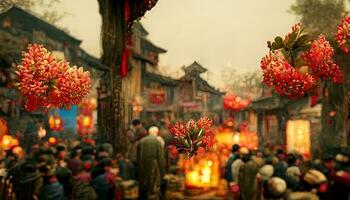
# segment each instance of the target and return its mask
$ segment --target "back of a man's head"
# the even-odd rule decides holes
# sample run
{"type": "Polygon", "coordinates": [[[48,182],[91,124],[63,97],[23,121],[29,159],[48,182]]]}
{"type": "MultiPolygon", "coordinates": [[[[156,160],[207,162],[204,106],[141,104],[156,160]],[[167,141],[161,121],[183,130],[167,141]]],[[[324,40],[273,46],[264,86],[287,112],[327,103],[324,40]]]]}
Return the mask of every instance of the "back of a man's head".
{"type": "Polygon", "coordinates": [[[134,127],[139,126],[141,125],[141,121],[138,119],[134,119],[132,122],[132,124],[134,127]]]}

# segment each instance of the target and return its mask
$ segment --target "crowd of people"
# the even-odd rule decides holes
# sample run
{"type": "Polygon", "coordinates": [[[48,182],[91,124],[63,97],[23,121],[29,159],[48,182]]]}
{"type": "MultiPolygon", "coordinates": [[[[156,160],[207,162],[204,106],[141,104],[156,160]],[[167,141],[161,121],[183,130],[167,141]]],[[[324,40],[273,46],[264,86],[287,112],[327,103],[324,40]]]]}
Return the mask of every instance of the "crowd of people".
{"type": "Polygon", "coordinates": [[[96,145],[92,142],[83,142],[79,140],[71,141],[60,140],[54,144],[47,141],[32,146],[30,150],[24,155],[20,156],[12,151],[5,151],[1,158],[0,175],[2,177],[0,187],[0,199],[10,199],[31,200],[35,199],[46,200],[108,200],[123,199],[123,191],[118,186],[118,181],[133,180],[138,183],[139,193],[139,199],[145,200],[150,199],[159,199],[163,196],[161,184],[165,173],[166,162],[165,149],[165,143],[170,138],[165,136],[160,136],[160,129],[156,126],[151,126],[147,129],[143,127],[142,123],[138,120],[134,120],[130,129],[127,134],[128,149],[125,155],[115,154],[112,145],[107,143],[96,145]]]}
{"type": "Polygon", "coordinates": [[[270,150],[272,148],[266,148],[263,152],[251,151],[244,147],[238,145],[234,145],[229,159],[227,163],[225,177],[229,185],[229,199],[256,200],[282,200],[286,199],[291,200],[348,200],[350,197],[350,171],[349,152],[346,150],[341,150],[332,155],[326,155],[321,159],[308,160],[296,152],[291,153],[287,153],[281,149],[270,150]]]}
{"type": "MultiPolygon", "coordinates": [[[[127,134],[127,149],[124,155],[115,153],[111,144],[105,143],[96,145],[92,142],[83,142],[79,140],[71,141],[61,140],[53,144],[47,141],[32,145],[30,150],[24,155],[19,155],[12,151],[5,151],[1,157],[0,164],[0,199],[43,200],[102,200],[123,199],[123,191],[118,184],[123,181],[131,180],[138,184],[138,198],[142,200],[153,199],[165,199],[166,182],[164,178],[166,173],[169,173],[171,164],[176,165],[176,160],[172,156],[170,145],[173,139],[167,128],[169,124],[165,122],[160,126],[154,126],[144,127],[140,120],[134,120],[127,134]]],[[[340,151],[332,155],[325,156],[321,159],[309,160],[296,152],[288,153],[279,148],[274,149],[266,148],[262,152],[249,150],[245,147],[233,145],[224,174],[228,184],[229,192],[228,199],[257,200],[281,199],[299,200],[303,199],[348,200],[350,191],[350,164],[348,151],[340,151]]]]}

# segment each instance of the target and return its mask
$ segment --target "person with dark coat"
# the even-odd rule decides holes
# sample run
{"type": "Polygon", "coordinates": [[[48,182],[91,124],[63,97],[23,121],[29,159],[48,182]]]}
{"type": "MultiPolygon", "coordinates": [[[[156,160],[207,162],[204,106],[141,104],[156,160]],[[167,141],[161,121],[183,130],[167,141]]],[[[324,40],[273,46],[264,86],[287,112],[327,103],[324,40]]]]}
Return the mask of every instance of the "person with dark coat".
{"type": "Polygon", "coordinates": [[[72,200],[94,200],[98,198],[94,189],[90,184],[91,178],[90,174],[84,170],[84,163],[79,159],[72,159],[68,164],[68,165],[72,172],[72,182],[71,187],[72,185],[71,191],[71,195],[69,199],[72,200]]]}
{"type": "MultiPolygon", "coordinates": [[[[139,200],[156,199],[160,199],[160,187],[161,181],[165,174],[165,165],[164,161],[162,144],[158,139],[156,135],[150,134],[155,132],[150,132],[149,135],[141,139],[138,146],[137,157],[138,167],[139,193],[139,200]]],[[[152,128],[149,129],[152,130],[152,128]]]]}
{"type": "Polygon", "coordinates": [[[115,187],[116,177],[110,171],[112,164],[112,160],[109,158],[105,158],[100,161],[100,162],[97,167],[98,167],[100,173],[94,174],[92,182],[92,185],[96,192],[97,196],[97,200],[111,200],[115,198],[115,187]]]}
{"type": "Polygon", "coordinates": [[[42,187],[39,199],[42,200],[65,200],[65,197],[63,185],[60,183],[55,175],[55,168],[51,165],[41,166],[40,170],[43,175],[43,187],[42,187]]]}

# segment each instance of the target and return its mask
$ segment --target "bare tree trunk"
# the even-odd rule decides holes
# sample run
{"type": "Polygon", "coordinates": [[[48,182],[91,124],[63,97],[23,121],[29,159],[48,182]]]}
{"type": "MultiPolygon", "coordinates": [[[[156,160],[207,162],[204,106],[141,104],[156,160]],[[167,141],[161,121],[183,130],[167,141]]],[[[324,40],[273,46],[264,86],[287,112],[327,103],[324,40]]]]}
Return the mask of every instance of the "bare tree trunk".
{"type": "Polygon", "coordinates": [[[101,125],[107,127],[102,127],[98,130],[104,131],[98,133],[103,141],[110,142],[114,146],[116,153],[125,153],[126,145],[126,137],[123,125],[123,99],[121,94],[122,84],[122,78],[118,71],[121,64],[123,50],[125,42],[126,24],[124,20],[124,1],[118,0],[98,0],[100,7],[100,13],[102,17],[102,32],[101,30],[102,48],[103,52],[101,61],[110,68],[110,83],[108,88],[110,95],[109,105],[101,112],[106,112],[103,119],[100,119],[101,125]]]}

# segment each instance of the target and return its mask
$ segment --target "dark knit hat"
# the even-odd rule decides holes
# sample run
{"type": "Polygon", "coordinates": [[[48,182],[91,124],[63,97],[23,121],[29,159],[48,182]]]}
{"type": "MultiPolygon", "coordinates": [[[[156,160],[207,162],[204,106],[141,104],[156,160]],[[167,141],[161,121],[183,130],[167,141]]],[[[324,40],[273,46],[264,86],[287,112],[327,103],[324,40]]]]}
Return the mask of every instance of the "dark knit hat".
{"type": "Polygon", "coordinates": [[[78,172],[82,170],[84,166],[84,164],[82,160],[78,159],[71,159],[68,164],[68,168],[74,173],[74,172],[78,172]]]}

